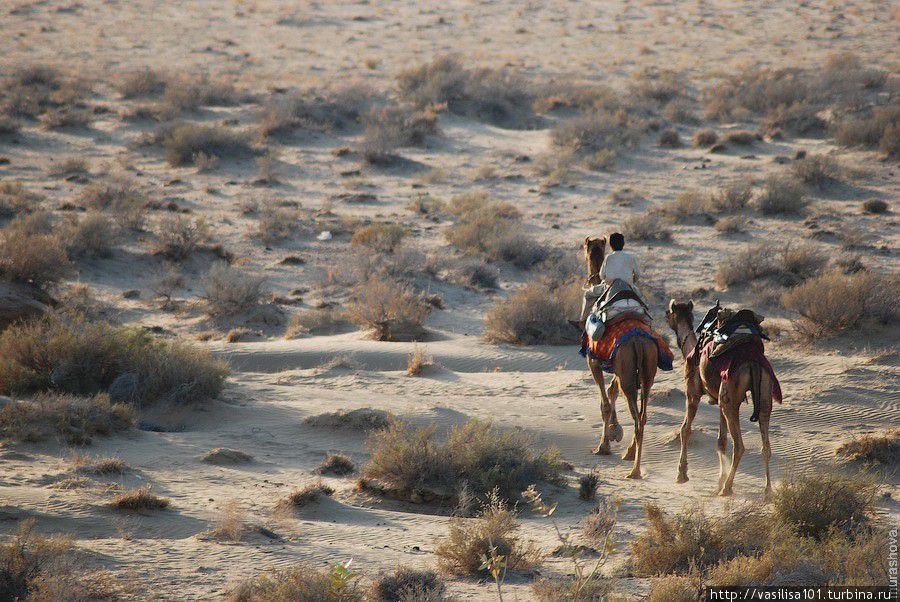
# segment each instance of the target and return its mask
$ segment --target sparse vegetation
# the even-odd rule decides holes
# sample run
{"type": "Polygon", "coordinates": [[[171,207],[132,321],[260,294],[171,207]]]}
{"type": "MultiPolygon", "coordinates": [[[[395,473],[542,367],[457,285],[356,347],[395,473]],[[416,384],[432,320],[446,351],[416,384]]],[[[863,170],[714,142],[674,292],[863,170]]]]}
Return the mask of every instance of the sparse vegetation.
{"type": "Polygon", "coordinates": [[[744,218],[737,216],[727,216],[717,220],[714,226],[717,232],[721,234],[735,234],[745,232],[744,226],[746,221],[744,218]]]}
{"type": "Polygon", "coordinates": [[[748,131],[734,131],[726,134],[723,138],[723,142],[733,144],[739,146],[753,146],[759,139],[758,135],[748,131]]]}
{"type": "Polygon", "coordinates": [[[826,155],[809,155],[794,162],[791,167],[795,177],[804,183],[817,189],[823,190],[843,179],[843,168],[834,158],[826,155]]]}
{"type": "Polygon", "coordinates": [[[129,429],[134,424],[135,416],[133,408],[123,403],[112,403],[107,394],[102,393],[86,397],[77,397],[73,395],[49,393],[41,393],[28,400],[19,400],[6,405],[0,411],[0,432],[5,437],[20,441],[37,442],[57,437],[70,444],[81,445],[89,444],[94,436],[107,436],[129,429]]]}
{"type": "Polygon", "coordinates": [[[289,511],[309,505],[316,502],[322,497],[331,497],[334,493],[334,489],[319,481],[307,485],[293,491],[285,497],[278,501],[276,505],[276,511],[283,512],[289,511]]]}
{"type": "Polygon", "coordinates": [[[602,112],[592,113],[572,118],[561,123],[551,131],[551,142],[560,149],[567,149],[580,154],[589,154],[604,150],[616,150],[634,146],[639,140],[642,132],[640,126],[622,110],[616,113],[602,112]]]}
{"type": "Polygon", "coordinates": [[[358,229],[354,233],[351,239],[351,244],[360,247],[367,247],[375,251],[385,253],[391,253],[399,246],[409,233],[404,227],[398,224],[390,223],[375,223],[358,229]]]}
{"type": "Polygon", "coordinates": [[[704,130],[699,130],[694,134],[693,139],[694,146],[699,147],[710,147],[718,142],[719,137],[716,131],[711,129],[702,129],[704,130]]]}
{"type": "Polygon", "coordinates": [[[775,519],[789,526],[802,536],[823,539],[834,529],[847,532],[865,525],[872,509],[879,486],[875,480],[864,475],[848,476],[831,471],[815,471],[817,472],[789,473],[776,487],[773,497],[773,511],[775,519]]]}
{"type": "Polygon", "coordinates": [[[183,123],[167,127],[158,137],[166,153],[166,158],[171,166],[181,166],[194,164],[198,156],[215,157],[221,160],[242,159],[250,158],[256,154],[244,134],[231,130],[224,126],[211,126],[188,123],[183,123]]]}
{"type": "Polygon", "coordinates": [[[383,573],[374,579],[366,595],[366,601],[371,602],[443,602],[446,598],[446,588],[443,581],[438,574],[430,570],[416,570],[400,566],[390,573],[383,573]]]}
{"type": "Polygon", "coordinates": [[[844,442],[836,450],[837,455],[846,459],[862,463],[880,465],[886,467],[894,467],[900,460],[900,428],[892,428],[880,433],[867,434],[844,442]]]}
{"type": "Polygon", "coordinates": [[[677,130],[673,129],[665,129],[660,135],[658,145],[663,148],[679,148],[683,146],[680,136],[677,130]]]}
{"type": "Polygon", "coordinates": [[[307,417],[304,423],[318,427],[328,427],[362,431],[387,429],[394,421],[394,416],[386,411],[367,408],[362,408],[349,411],[344,410],[307,417]]]}
{"type": "Polygon", "coordinates": [[[207,463],[217,465],[226,465],[245,464],[253,461],[253,456],[245,452],[239,450],[227,448],[217,448],[208,452],[202,456],[201,460],[207,463]]]}
{"type": "Polygon", "coordinates": [[[63,243],[58,235],[28,232],[28,228],[13,225],[0,230],[0,279],[33,285],[40,288],[52,286],[70,274],[71,266],[63,243]]]}
{"type": "Polygon", "coordinates": [[[437,135],[439,131],[437,124],[437,114],[430,110],[415,111],[399,106],[389,106],[371,111],[364,120],[365,126],[363,149],[364,156],[371,162],[377,163],[389,156],[397,148],[423,145],[429,136],[437,135]]]}
{"type": "Polygon", "coordinates": [[[170,505],[170,500],[159,496],[151,492],[151,488],[148,484],[148,486],[135,489],[131,489],[115,496],[109,503],[109,507],[119,510],[141,511],[148,510],[162,510],[167,509],[170,505]]]}
{"type": "Polygon", "coordinates": [[[591,501],[596,498],[597,488],[599,483],[599,479],[596,473],[593,472],[583,475],[579,479],[579,498],[585,501],[591,501]]]}
{"type": "Polygon", "coordinates": [[[260,122],[261,133],[265,136],[287,134],[296,129],[305,129],[315,131],[328,131],[344,129],[358,122],[364,113],[368,111],[378,96],[372,89],[365,85],[352,83],[330,90],[315,90],[297,91],[270,100],[264,109],[260,122]]]}
{"type": "Polygon", "coordinates": [[[196,252],[200,246],[209,239],[210,231],[208,226],[203,218],[192,218],[181,215],[167,215],[162,218],[156,231],[156,239],[153,245],[153,253],[174,261],[184,261],[196,252]]]}
{"type": "Polygon", "coordinates": [[[81,201],[90,209],[98,211],[109,211],[115,214],[117,221],[124,227],[134,230],[139,230],[143,227],[144,215],[148,202],[147,196],[131,178],[120,175],[108,178],[101,182],[89,186],[84,189],[81,196],[81,201]]]}
{"type": "Polygon", "coordinates": [[[112,456],[104,457],[99,457],[87,456],[76,454],[73,459],[72,463],[78,473],[106,476],[124,474],[128,469],[127,465],[120,458],[112,456]]]}
{"type": "Polygon", "coordinates": [[[347,316],[350,321],[362,327],[371,329],[373,338],[384,341],[402,341],[419,340],[426,334],[423,325],[432,310],[432,306],[427,303],[421,295],[400,281],[393,281],[388,278],[374,278],[362,283],[347,307],[347,316]]]}
{"type": "Polygon", "coordinates": [[[797,214],[802,213],[809,202],[801,182],[789,175],[775,174],[766,179],[763,191],[753,200],[753,206],[764,215],[797,214]]]}
{"type": "Polygon", "coordinates": [[[293,315],[290,320],[285,334],[285,338],[292,339],[304,334],[313,335],[318,335],[327,333],[335,330],[346,324],[344,317],[343,312],[335,308],[324,308],[322,309],[313,309],[305,310],[293,315]]]}
{"type": "Polygon", "coordinates": [[[371,455],[370,462],[363,469],[363,478],[376,481],[389,490],[401,495],[412,495],[446,501],[457,497],[465,486],[473,495],[485,499],[494,489],[502,500],[514,500],[530,484],[545,481],[558,483],[564,464],[557,449],[544,449],[536,453],[531,438],[522,431],[502,431],[485,422],[472,421],[452,429],[445,441],[437,441],[434,428],[420,428],[402,423],[393,423],[388,429],[371,434],[369,441],[371,455]]]}
{"type": "Polygon", "coordinates": [[[0,184],[0,219],[9,219],[24,214],[29,213],[37,209],[42,200],[41,196],[28,190],[21,182],[11,181],[2,181],[0,184]]]}
{"type": "Polygon", "coordinates": [[[872,214],[884,214],[889,212],[889,206],[887,202],[879,199],[870,199],[862,203],[862,208],[864,212],[872,214]]]}
{"type": "Polygon", "coordinates": [[[672,232],[670,228],[660,216],[655,212],[648,212],[641,215],[630,215],[622,219],[620,225],[622,232],[629,240],[642,241],[659,241],[663,242],[672,240],[672,232]]]}
{"type": "Polygon", "coordinates": [[[886,155],[897,156],[900,151],[900,104],[895,103],[888,106],[874,107],[871,111],[856,117],[846,118],[839,122],[835,136],[837,141],[841,144],[849,146],[861,146],[871,148],[876,148],[886,155]]]}
{"type": "Polygon", "coordinates": [[[579,311],[580,303],[579,297],[580,291],[574,283],[555,286],[545,282],[533,282],[524,286],[504,300],[499,300],[485,317],[485,338],[492,342],[525,345],[550,344],[564,344],[576,338],[575,333],[565,319],[579,311]]]}
{"type": "Polygon", "coordinates": [[[303,563],[289,568],[271,569],[240,584],[228,593],[229,602],[315,601],[320,602],[362,602],[363,597],[356,585],[356,575],[343,565],[337,564],[328,571],[319,570],[303,563]]]}
{"type": "Polygon", "coordinates": [[[88,258],[107,258],[112,256],[117,244],[120,233],[118,227],[112,220],[102,213],[94,211],[88,213],[80,219],[73,219],[67,222],[63,230],[62,235],[69,257],[73,259],[88,258]]]}
{"type": "Polygon", "coordinates": [[[426,352],[425,348],[420,348],[416,345],[414,345],[413,351],[409,353],[407,364],[407,374],[413,376],[418,375],[428,368],[433,365],[433,359],[426,352]]]}
{"type": "Polygon", "coordinates": [[[342,454],[329,454],[315,470],[316,473],[324,475],[345,476],[353,473],[356,469],[355,465],[351,459],[347,456],[342,454]]]}
{"type": "Polygon", "coordinates": [[[764,244],[757,244],[747,246],[725,258],[716,272],[716,284],[725,287],[770,277],[785,286],[794,286],[818,275],[828,262],[828,258],[817,248],[809,244],[789,245],[779,248],[764,244]]]}
{"type": "Polygon", "coordinates": [[[898,296],[900,280],[896,273],[885,274],[863,271],[847,274],[836,270],[809,280],[786,293],[783,299],[785,307],[797,311],[802,318],[797,323],[798,331],[810,337],[839,334],[850,330],[875,324],[891,324],[900,319],[898,296]]]}
{"type": "Polygon", "coordinates": [[[255,229],[251,234],[266,244],[271,244],[292,238],[302,229],[301,223],[302,215],[298,208],[282,206],[273,203],[269,203],[263,206],[259,213],[255,229]]]}
{"type": "Polygon", "coordinates": [[[212,267],[203,279],[204,291],[203,298],[206,305],[206,312],[212,316],[233,316],[245,313],[259,304],[264,294],[263,286],[266,279],[220,262],[212,267]]]}

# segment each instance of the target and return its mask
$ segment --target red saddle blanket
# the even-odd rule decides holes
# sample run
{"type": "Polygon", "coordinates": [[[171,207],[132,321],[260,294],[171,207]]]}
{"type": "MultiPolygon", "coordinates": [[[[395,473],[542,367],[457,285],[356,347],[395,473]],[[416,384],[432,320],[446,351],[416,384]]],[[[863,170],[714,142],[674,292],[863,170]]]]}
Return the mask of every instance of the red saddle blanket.
{"type": "Polygon", "coordinates": [[[715,342],[710,340],[697,354],[697,349],[692,350],[685,359],[689,362],[698,362],[701,355],[705,356],[720,375],[723,382],[728,382],[731,376],[744,364],[748,362],[757,362],[769,375],[773,382],[773,399],[782,404],[782,390],[773,368],[765,355],[762,340],[756,336],[714,358],[709,358],[715,342]]]}
{"type": "Polygon", "coordinates": [[[601,339],[596,341],[590,340],[586,333],[583,333],[581,353],[599,361],[603,370],[608,372],[612,371],[613,361],[620,346],[634,336],[643,336],[655,342],[658,349],[658,367],[665,371],[672,370],[674,356],[666,343],[644,320],[634,317],[625,316],[606,325],[606,329],[601,339]]]}

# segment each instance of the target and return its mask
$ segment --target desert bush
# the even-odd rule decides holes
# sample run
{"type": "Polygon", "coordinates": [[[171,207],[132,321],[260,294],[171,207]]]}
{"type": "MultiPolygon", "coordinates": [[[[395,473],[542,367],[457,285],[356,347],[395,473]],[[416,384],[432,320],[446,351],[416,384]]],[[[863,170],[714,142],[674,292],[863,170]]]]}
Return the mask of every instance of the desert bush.
{"type": "Polygon", "coordinates": [[[286,338],[291,339],[296,338],[302,334],[316,335],[330,332],[346,324],[342,311],[332,308],[323,308],[321,309],[313,309],[302,311],[292,316],[287,328],[285,335],[286,338]]]}
{"type": "Polygon", "coordinates": [[[84,474],[88,474],[105,476],[110,475],[119,475],[123,474],[128,470],[128,466],[120,458],[112,456],[102,457],[87,456],[76,453],[72,462],[76,472],[84,474]]]}
{"type": "Polygon", "coordinates": [[[752,206],[765,215],[792,214],[800,214],[808,204],[806,193],[801,182],[789,175],[779,174],[773,174],[767,178],[762,192],[755,198],[752,206]]]}
{"type": "Polygon", "coordinates": [[[354,463],[348,456],[341,454],[329,454],[327,458],[316,468],[315,472],[323,475],[328,474],[338,476],[345,476],[354,472],[356,468],[354,463]]]}
{"type": "Polygon", "coordinates": [[[152,510],[164,510],[170,506],[170,500],[159,496],[151,492],[151,487],[149,486],[129,490],[114,496],[108,505],[112,508],[119,510],[141,511],[152,510]]]}
{"type": "Polygon", "coordinates": [[[207,74],[195,75],[183,73],[166,76],[163,102],[168,111],[184,111],[195,110],[202,106],[227,106],[239,103],[243,98],[230,83],[223,81],[213,81],[207,74]]]}
{"type": "Polygon", "coordinates": [[[641,133],[637,124],[623,110],[616,113],[598,112],[575,117],[567,120],[554,127],[550,134],[552,143],[558,148],[567,149],[580,154],[589,154],[604,150],[615,150],[633,146],[639,141],[641,133]]]}
{"type": "Polygon", "coordinates": [[[895,323],[900,317],[898,294],[900,279],[895,273],[886,274],[864,271],[848,274],[836,270],[813,278],[785,293],[782,301],[786,308],[796,310],[802,318],[797,324],[799,332],[810,337],[839,334],[852,329],[863,328],[877,323],[888,324],[895,323]]]}
{"type": "Polygon", "coordinates": [[[668,120],[672,122],[686,124],[696,124],[698,120],[694,110],[694,104],[689,100],[681,98],[677,98],[667,103],[663,111],[663,116],[668,120]]]}
{"type": "Polygon", "coordinates": [[[877,148],[882,152],[891,156],[896,156],[900,151],[900,104],[895,103],[889,106],[875,107],[869,112],[857,117],[844,119],[838,123],[835,135],[837,141],[841,144],[848,146],[861,146],[871,148],[877,148]]]}
{"type": "Polygon", "coordinates": [[[418,111],[413,111],[407,108],[398,106],[387,106],[370,112],[364,119],[365,127],[363,145],[363,151],[366,159],[373,160],[389,155],[396,149],[402,147],[423,145],[429,136],[437,135],[439,131],[437,124],[437,114],[430,110],[418,111]]]}
{"type": "Polygon", "coordinates": [[[524,286],[507,298],[499,300],[488,312],[485,317],[485,338],[492,342],[525,345],[548,344],[564,344],[573,340],[575,333],[566,318],[579,312],[578,289],[573,283],[553,288],[547,282],[533,282],[524,286]]]}
{"type": "Polygon", "coordinates": [[[276,511],[283,512],[301,508],[316,502],[322,497],[331,497],[334,493],[334,489],[320,481],[305,485],[303,488],[296,489],[283,498],[278,501],[276,505],[276,511]]]}
{"type": "Polygon", "coordinates": [[[596,473],[592,472],[579,477],[579,498],[585,501],[591,501],[596,499],[597,488],[599,483],[599,478],[596,473]]]}
{"type": "Polygon", "coordinates": [[[862,203],[862,208],[864,212],[874,214],[881,214],[888,213],[890,209],[889,204],[885,201],[877,199],[870,199],[862,203]]]}
{"type": "Polygon", "coordinates": [[[445,441],[437,441],[433,428],[418,428],[404,423],[394,423],[386,429],[372,434],[368,443],[371,453],[370,462],[363,468],[363,478],[374,480],[397,492],[430,492],[444,498],[456,497],[464,488],[484,500],[494,489],[502,500],[515,500],[528,485],[542,481],[559,482],[564,463],[555,448],[534,452],[532,439],[522,431],[502,431],[485,422],[471,421],[464,425],[453,428],[445,441]]]}
{"type": "Polygon", "coordinates": [[[304,564],[288,568],[272,569],[240,584],[230,591],[228,595],[229,602],[273,602],[302,601],[331,602],[363,602],[362,594],[356,586],[356,575],[340,564],[334,566],[328,571],[323,571],[304,564]]]}
{"type": "Polygon", "coordinates": [[[704,570],[720,562],[741,555],[756,554],[768,548],[771,538],[770,518],[755,509],[746,508],[720,518],[710,518],[698,507],[689,507],[673,517],[655,505],[647,504],[644,509],[649,528],[632,543],[633,563],[636,575],[651,576],[674,572],[684,573],[694,569],[704,570]]]}
{"type": "Polygon", "coordinates": [[[203,218],[192,218],[181,215],[167,215],[161,219],[156,230],[156,239],[153,244],[153,253],[174,261],[183,261],[189,257],[204,243],[209,240],[210,229],[203,218]]]}
{"type": "Polygon", "coordinates": [[[265,243],[270,244],[292,238],[300,230],[302,215],[300,211],[293,207],[280,206],[273,203],[266,203],[259,213],[256,226],[251,235],[265,243]]]}
{"type": "Polygon", "coordinates": [[[478,517],[473,519],[457,518],[451,520],[447,537],[439,543],[435,551],[440,570],[450,575],[463,576],[476,576],[487,574],[484,559],[502,557],[507,571],[528,570],[539,562],[539,555],[533,546],[522,541],[516,534],[520,526],[513,513],[499,496],[493,493],[484,505],[478,517]]]}
{"type": "Polygon", "coordinates": [[[700,579],[694,576],[665,575],[651,579],[651,584],[648,598],[648,602],[695,602],[701,597],[701,588],[700,579]]]}
{"type": "Polygon", "coordinates": [[[40,319],[11,326],[0,334],[0,394],[11,395],[54,390],[75,395],[92,395],[99,392],[109,392],[113,402],[125,401],[139,404],[165,400],[178,403],[189,403],[196,400],[214,397],[221,391],[228,370],[224,363],[181,342],[156,339],[140,328],[117,327],[98,321],[90,321],[76,316],[70,319],[49,316],[40,319]]]}
{"type": "Polygon", "coordinates": [[[630,91],[639,96],[661,103],[666,103],[682,97],[685,85],[681,76],[676,72],[669,70],[663,70],[658,72],[650,71],[644,71],[636,74],[629,86],[630,91]]]}
{"type": "Polygon", "coordinates": [[[724,234],[735,234],[744,232],[745,218],[737,216],[728,216],[717,220],[714,226],[717,232],[724,234]]]}
{"type": "Polygon", "coordinates": [[[660,135],[658,145],[664,148],[679,148],[683,146],[680,136],[677,130],[673,129],[665,129],[660,135]]]}
{"type": "Polygon", "coordinates": [[[445,56],[437,58],[430,63],[402,72],[398,77],[398,86],[401,97],[422,109],[435,105],[445,104],[451,113],[468,116],[506,127],[518,127],[530,124],[532,116],[532,104],[535,100],[535,92],[528,82],[511,71],[485,68],[467,69],[457,57],[445,56]]]}
{"type": "Polygon", "coordinates": [[[166,127],[158,137],[162,146],[166,152],[166,158],[171,166],[181,166],[194,164],[198,156],[203,155],[220,159],[244,159],[249,158],[256,154],[245,135],[222,126],[211,126],[185,123],[166,127]]]}
{"type": "Polygon", "coordinates": [[[10,73],[3,83],[3,89],[0,93],[0,113],[12,117],[36,119],[47,113],[79,109],[83,107],[83,100],[91,88],[86,81],[77,77],[66,77],[56,68],[44,65],[21,65],[6,72],[10,73]]]}
{"type": "Polygon", "coordinates": [[[704,130],[699,130],[694,134],[693,139],[694,146],[699,147],[708,147],[713,145],[718,141],[719,137],[715,130],[711,129],[702,129],[704,130]]]}
{"type": "Polygon", "coordinates": [[[58,162],[53,163],[47,170],[48,175],[59,178],[68,178],[85,175],[89,173],[89,164],[84,158],[73,156],[64,159],[58,162]]]}
{"type": "Polygon", "coordinates": [[[409,353],[407,361],[407,374],[413,376],[421,374],[428,368],[433,365],[433,358],[428,354],[424,348],[420,348],[415,344],[413,350],[409,353]]]}
{"type": "Polygon", "coordinates": [[[20,441],[37,442],[57,437],[72,445],[88,445],[94,436],[108,436],[131,428],[135,421],[135,413],[131,407],[122,403],[112,403],[107,394],[101,393],[88,397],[78,397],[66,394],[45,393],[36,395],[33,399],[13,401],[0,409],[0,432],[5,437],[20,441]]]}
{"type": "Polygon", "coordinates": [[[442,579],[432,570],[417,570],[404,567],[397,567],[393,572],[379,574],[373,581],[366,594],[366,602],[442,602],[447,599],[446,594],[446,588],[442,579]]]}
{"type": "Polygon", "coordinates": [[[762,123],[762,130],[773,135],[777,132],[788,132],[795,135],[808,135],[817,134],[826,130],[828,125],[826,121],[819,115],[821,107],[815,104],[807,102],[797,102],[790,105],[781,105],[770,110],[765,116],[762,123]]]}
{"type": "Polygon", "coordinates": [[[58,282],[70,274],[71,268],[64,245],[58,235],[50,234],[35,234],[28,232],[26,228],[10,226],[0,231],[0,278],[10,281],[31,284],[40,288],[45,288],[58,282]]]}
{"type": "Polygon", "coordinates": [[[665,215],[678,221],[682,221],[686,218],[713,212],[714,195],[711,192],[697,189],[691,189],[680,192],[674,200],[660,207],[660,212],[665,215]]]}
{"type": "Polygon", "coordinates": [[[394,416],[388,412],[369,408],[361,408],[349,411],[343,410],[307,417],[304,422],[312,426],[344,429],[362,431],[387,429],[395,420],[394,416]]]}
{"type": "Polygon", "coordinates": [[[813,187],[821,190],[843,179],[843,170],[841,165],[832,157],[825,155],[809,155],[801,159],[796,160],[791,166],[793,175],[802,182],[813,187]]]}
{"type": "Polygon", "coordinates": [[[93,211],[88,213],[80,219],[72,219],[66,223],[61,235],[70,258],[76,259],[83,258],[106,258],[111,257],[118,241],[119,230],[116,224],[109,218],[100,212],[93,211]]]}
{"type": "Polygon", "coordinates": [[[264,136],[285,134],[299,128],[315,131],[328,131],[344,129],[358,122],[377,98],[377,94],[369,87],[361,84],[352,83],[329,90],[317,90],[297,91],[279,98],[274,98],[267,103],[260,118],[260,130],[264,136]]]}
{"type": "Polygon", "coordinates": [[[753,146],[759,139],[758,135],[748,131],[734,131],[726,134],[723,138],[723,143],[729,143],[740,146],[753,146]]]}
{"type": "Polygon", "coordinates": [[[672,238],[672,232],[669,226],[663,218],[656,212],[647,212],[641,215],[631,215],[627,216],[621,220],[620,227],[623,234],[630,240],[643,241],[670,241],[672,238]]]}
{"type": "Polygon", "coordinates": [[[822,539],[833,529],[847,531],[861,527],[868,521],[868,515],[872,510],[879,486],[872,478],[862,474],[851,476],[841,474],[835,471],[810,471],[801,473],[789,473],[777,486],[773,495],[773,512],[775,519],[790,527],[802,536],[822,539]]]}
{"type": "Polygon", "coordinates": [[[132,179],[122,176],[116,176],[99,183],[90,185],[83,190],[81,200],[88,209],[99,211],[109,211],[114,213],[117,221],[124,227],[134,230],[140,230],[143,225],[144,215],[148,202],[147,196],[132,179]]]}
{"type": "Polygon", "coordinates": [[[793,286],[818,275],[827,264],[828,258],[816,247],[808,244],[794,245],[789,244],[779,248],[764,244],[749,245],[725,258],[716,271],[716,284],[724,287],[769,277],[786,286],[793,286]]]}
{"type": "Polygon", "coordinates": [[[490,261],[505,261],[522,268],[532,267],[546,256],[546,250],[523,231],[520,213],[512,206],[507,203],[488,200],[485,195],[476,193],[455,197],[451,202],[450,210],[458,219],[444,232],[448,241],[466,253],[480,255],[490,261]]]}
{"type": "Polygon", "coordinates": [[[42,199],[40,195],[28,191],[21,182],[9,181],[2,181],[0,184],[0,219],[6,219],[15,217],[22,214],[29,213],[37,209],[42,199]]]}
{"type": "Polygon", "coordinates": [[[450,279],[454,282],[463,286],[485,289],[495,289],[498,285],[498,270],[480,260],[469,260],[467,261],[462,261],[451,270],[450,279]]]}
{"type": "Polygon", "coordinates": [[[354,233],[351,239],[351,244],[360,247],[367,247],[378,252],[391,253],[401,244],[403,240],[409,233],[406,228],[398,224],[388,223],[375,223],[358,229],[354,233]]]}
{"type": "Polygon", "coordinates": [[[409,340],[418,340],[425,334],[423,325],[433,308],[424,301],[423,297],[402,282],[384,278],[372,278],[360,285],[347,306],[348,320],[361,327],[372,329],[372,336],[378,340],[386,341],[409,340]]]}
{"type": "Polygon", "coordinates": [[[870,464],[879,464],[885,466],[895,466],[900,459],[900,428],[893,428],[880,433],[868,434],[843,442],[836,450],[837,455],[850,460],[870,464]]]}
{"type": "Polygon", "coordinates": [[[260,303],[264,293],[264,277],[254,275],[235,267],[220,263],[212,267],[203,278],[204,292],[203,296],[206,306],[205,311],[212,316],[234,316],[248,311],[260,303]]]}
{"type": "Polygon", "coordinates": [[[716,212],[729,211],[737,211],[743,208],[749,204],[753,196],[753,185],[752,181],[746,178],[740,178],[728,183],[713,196],[712,201],[713,208],[716,212]]]}
{"type": "Polygon", "coordinates": [[[250,528],[246,521],[239,504],[236,500],[232,499],[226,501],[221,508],[218,515],[210,529],[206,531],[202,534],[203,537],[219,541],[224,541],[239,542],[250,528]]]}
{"type": "Polygon", "coordinates": [[[166,83],[166,79],[158,72],[148,67],[139,69],[122,74],[115,86],[118,92],[126,99],[159,95],[165,91],[166,83]]]}

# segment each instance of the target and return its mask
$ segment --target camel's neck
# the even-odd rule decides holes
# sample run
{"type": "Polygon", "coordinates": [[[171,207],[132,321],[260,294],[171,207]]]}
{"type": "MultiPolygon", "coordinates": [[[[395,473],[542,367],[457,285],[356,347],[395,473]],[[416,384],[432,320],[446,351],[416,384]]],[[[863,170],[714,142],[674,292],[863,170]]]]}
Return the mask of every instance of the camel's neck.
{"type": "Polygon", "coordinates": [[[680,349],[684,357],[696,346],[697,342],[696,336],[692,328],[687,324],[683,322],[679,322],[676,329],[676,338],[680,349]]]}

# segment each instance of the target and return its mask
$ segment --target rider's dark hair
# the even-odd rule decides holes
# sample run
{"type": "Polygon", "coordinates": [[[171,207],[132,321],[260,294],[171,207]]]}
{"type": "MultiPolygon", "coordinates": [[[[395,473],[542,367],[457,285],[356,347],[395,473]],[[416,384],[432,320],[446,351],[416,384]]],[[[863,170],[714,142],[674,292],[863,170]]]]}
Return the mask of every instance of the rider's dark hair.
{"type": "Polygon", "coordinates": [[[625,240],[623,234],[616,232],[610,235],[609,240],[610,247],[615,251],[619,251],[623,249],[625,240]]]}

